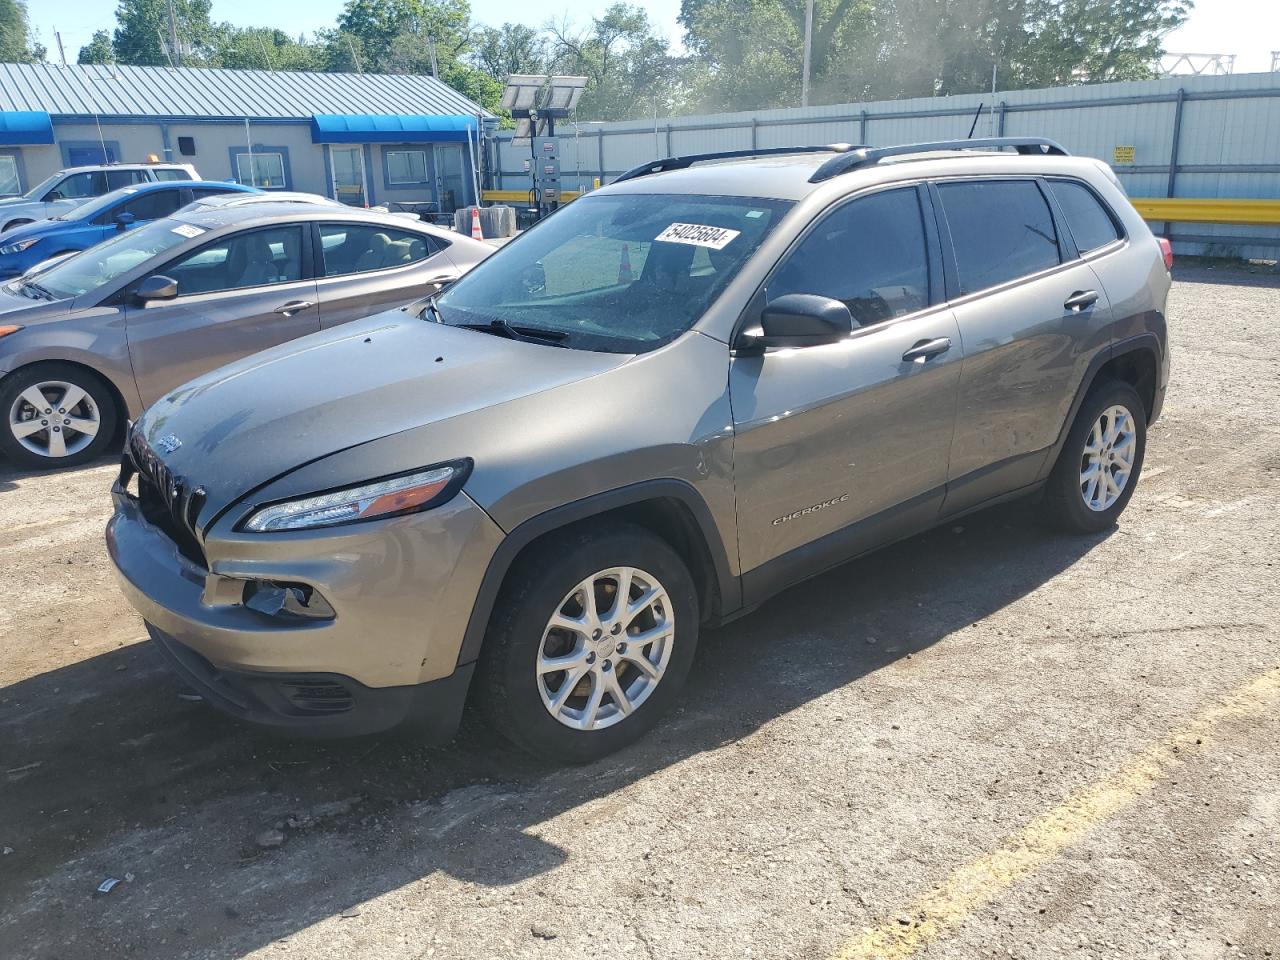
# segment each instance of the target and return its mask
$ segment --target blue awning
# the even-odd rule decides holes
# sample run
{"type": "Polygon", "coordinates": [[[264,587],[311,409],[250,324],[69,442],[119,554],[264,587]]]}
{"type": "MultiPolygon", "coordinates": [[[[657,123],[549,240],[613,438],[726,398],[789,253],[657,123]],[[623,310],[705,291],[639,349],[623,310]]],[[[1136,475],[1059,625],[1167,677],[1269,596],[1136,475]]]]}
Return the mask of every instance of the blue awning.
{"type": "Polygon", "coordinates": [[[468,142],[468,129],[475,138],[478,122],[476,117],[464,115],[347,115],[321,114],[312,116],[312,138],[314,143],[395,143],[468,142]]]}
{"type": "Polygon", "coordinates": [[[43,111],[12,111],[0,113],[0,145],[8,146],[31,145],[51,145],[55,143],[50,115],[43,111]]]}

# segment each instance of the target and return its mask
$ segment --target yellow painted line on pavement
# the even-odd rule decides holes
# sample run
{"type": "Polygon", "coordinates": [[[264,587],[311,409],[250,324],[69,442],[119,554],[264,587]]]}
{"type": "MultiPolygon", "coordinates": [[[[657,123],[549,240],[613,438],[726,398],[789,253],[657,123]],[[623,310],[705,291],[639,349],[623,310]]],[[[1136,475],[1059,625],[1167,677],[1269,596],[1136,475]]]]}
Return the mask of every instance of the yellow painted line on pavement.
{"type": "Polygon", "coordinates": [[[1060,805],[1033,820],[1001,848],[983,856],[956,870],[940,886],[900,913],[910,924],[891,919],[849,940],[834,955],[834,960],[903,960],[948,931],[961,926],[976,911],[1014,883],[1033,872],[1161,783],[1188,751],[1198,748],[1222,722],[1267,714],[1280,694],[1280,667],[1276,667],[1206,709],[1156,743],[1129,758],[1127,762],[1100,781],[1077,792],[1060,805]]]}

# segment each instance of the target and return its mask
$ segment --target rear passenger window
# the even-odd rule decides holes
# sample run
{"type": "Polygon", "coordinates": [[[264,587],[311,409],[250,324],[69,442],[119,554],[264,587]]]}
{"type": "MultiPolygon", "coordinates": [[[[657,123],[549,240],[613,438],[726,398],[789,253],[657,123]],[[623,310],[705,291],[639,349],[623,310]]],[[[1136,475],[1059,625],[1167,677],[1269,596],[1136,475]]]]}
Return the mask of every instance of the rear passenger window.
{"type": "Polygon", "coordinates": [[[1120,235],[1113,219],[1090,189],[1075,181],[1049,180],[1049,185],[1055,199],[1061,208],[1069,229],[1078,249],[1082,254],[1106,245],[1118,239],[1120,235]]]}
{"type": "Polygon", "coordinates": [[[193,179],[188,170],[180,168],[161,168],[153,170],[154,176],[157,181],[181,181],[193,179]]]}
{"type": "Polygon", "coordinates": [[[796,293],[821,295],[844,302],[860,326],[867,326],[924,308],[928,303],[928,256],[921,209],[915,188],[889,190],[852,201],[826,216],[789,256],[768,284],[765,297],[771,302],[783,295],[796,293]]]}
{"type": "Polygon", "coordinates": [[[957,262],[961,294],[966,294],[985,289],[1057,265],[1060,261],[1057,237],[1050,209],[1037,184],[1031,180],[971,181],[938,184],[957,262]]]}
{"type": "Polygon", "coordinates": [[[320,231],[326,277],[378,270],[410,264],[424,259],[434,252],[427,239],[420,234],[373,225],[341,223],[320,224],[320,231]]]}

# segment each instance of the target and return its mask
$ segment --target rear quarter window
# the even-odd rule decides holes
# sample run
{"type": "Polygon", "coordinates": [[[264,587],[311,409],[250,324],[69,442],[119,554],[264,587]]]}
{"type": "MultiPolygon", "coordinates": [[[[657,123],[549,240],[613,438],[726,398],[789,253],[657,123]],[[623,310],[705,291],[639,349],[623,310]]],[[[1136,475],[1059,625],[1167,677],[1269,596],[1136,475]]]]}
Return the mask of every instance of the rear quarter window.
{"type": "Polygon", "coordinates": [[[180,168],[165,168],[163,169],[157,169],[153,171],[156,180],[161,181],[185,181],[193,179],[187,170],[180,168]]]}
{"type": "Polygon", "coordinates": [[[1079,251],[1084,254],[1118,240],[1121,235],[1113,216],[1090,188],[1078,182],[1063,180],[1049,180],[1049,187],[1067,222],[1068,227],[1079,251]]]}

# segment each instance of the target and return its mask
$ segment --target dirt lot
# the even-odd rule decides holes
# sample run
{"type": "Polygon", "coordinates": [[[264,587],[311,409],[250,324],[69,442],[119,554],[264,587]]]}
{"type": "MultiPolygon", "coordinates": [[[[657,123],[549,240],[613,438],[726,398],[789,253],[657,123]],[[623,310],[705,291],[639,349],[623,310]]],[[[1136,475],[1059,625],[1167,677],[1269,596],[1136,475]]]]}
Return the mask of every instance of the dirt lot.
{"type": "Polygon", "coordinates": [[[1173,298],[1175,379],[1164,418],[1152,429],[1146,475],[1119,529],[1088,540],[1046,534],[1028,503],[990,510],[793,589],[754,615],[706,637],[682,711],[644,743],[587,769],[539,768],[471,728],[450,748],[427,749],[396,739],[296,745],[238,726],[179,696],[114,587],[102,546],[111,464],[44,478],[0,470],[0,958],[138,957],[463,958],[636,956],[641,958],[1078,957],[1208,958],[1280,956],[1280,424],[1280,380],[1274,360],[1280,278],[1212,270],[1183,275],[1173,298]],[[280,824],[284,843],[264,850],[255,839],[280,824]],[[106,895],[94,891],[108,876],[123,881],[106,895]]]}

